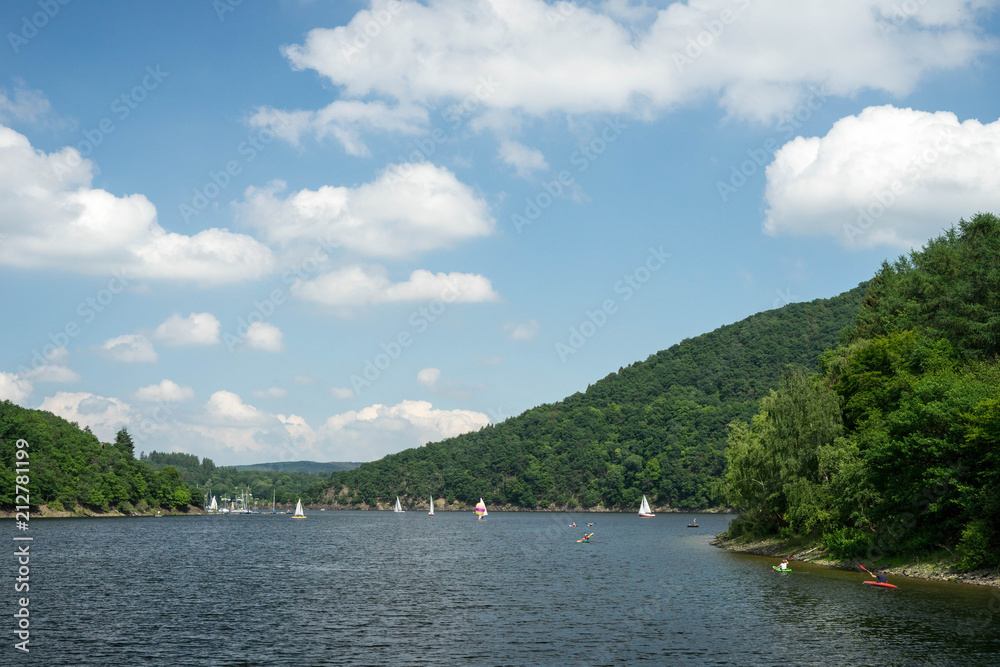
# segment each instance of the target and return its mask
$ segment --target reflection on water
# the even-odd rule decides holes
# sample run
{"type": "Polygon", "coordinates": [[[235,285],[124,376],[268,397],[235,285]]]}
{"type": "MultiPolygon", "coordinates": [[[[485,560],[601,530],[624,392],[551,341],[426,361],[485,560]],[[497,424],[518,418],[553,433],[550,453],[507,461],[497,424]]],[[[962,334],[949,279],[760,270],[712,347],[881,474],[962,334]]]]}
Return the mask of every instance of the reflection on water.
{"type": "Polygon", "coordinates": [[[991,589],[894,578],[900,589],[888,590],[860,585],[867,575],[826,569],[796,562],[790,576],[770,572],[774,560],[724,552],[707,544],[730,520],[725,516],[699,516],[700,529],[686,528],[691,516],[665,514],[651,520],[616,514],[491,513],[487,521],[477,523],[471,513],[313,512],[305,522],[269,515],[67,520],[44,520],[32,524],[32,651],[26,665],[109,665],[534,664],[907,665],[989,665],[1000,655],[1000,619],[991,589]],[[596,533],[590,543],[577,543],[585,530],[596,533]]]}

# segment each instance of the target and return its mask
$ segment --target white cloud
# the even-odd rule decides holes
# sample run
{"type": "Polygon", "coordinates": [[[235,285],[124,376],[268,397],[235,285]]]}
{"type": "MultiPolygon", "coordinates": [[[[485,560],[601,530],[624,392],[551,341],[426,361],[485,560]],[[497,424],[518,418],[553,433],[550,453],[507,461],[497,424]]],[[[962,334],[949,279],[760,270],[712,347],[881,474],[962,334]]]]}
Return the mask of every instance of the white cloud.
{"type": "Polygon", "coordinates": [[[520,178],[528,179],[534,171],[547,170],[549,166],[540,150],[531,148],[513,140],[503,140],[499,146],[498,155],[504,163],[515,168],[516,173],[520,178]]]}
{"type": "Polygon", "coordinates": [[[373,460],[400,450],[455,436],[484,427],[490,422],[486,414],[467,410],[443,410],[434,408],[430,402],[405,400],[393,406],[377,404],[356,411],[352,410],[330,417],[317,433],[322,442],[327,442],[326,449],[331,460],[373,460]]]}
{"type": "Polygon", "coordinates": [[[152,402],[180,402],[193,399],[195,395],[192,387],[182,387],[168,379],[164,379],[157,385],[155,384],[140,388],[136,393],[136,398],[141,401],[152,402]]]}
{"type": "Polygon", "coordinates": [[[404,104],[391,107],[380,101],[366,102],[354,100],[339,100],[318,111],[284,111],[270,107],[259,107],[249,121],[252,126],[270,130],[277,136],[297,146],[303,135],[311,135],[320,140],[331,137],[340,142],[349,155],[368,156],[371,152],[361,139],[361,132],[372,130],[392,132],[411,135],[422,131],[428,125],[428,115],[425,108],[411,104],[404,104]]]}
{"type": "Polygon", "coordinates": [[[274,386],[276,387],[271,387],[265,390],[256,390],[252,392],[254,397],[264,399],[284,399],[287,395],[287,390],[274,386]]]}
{"type": "Polygon", "coordinates": [[[536,336],[539,329],[539,322],[535,319],[523,323],[515,322],[509,322],[503,325],[504,330],[508,331],[508,338],[511,340],[531,340],[536,336]]]}
{"type": "Polygon", "coordinates": [[[76,149],[68,147],[50,154],[34,149],[26,137],[0,124],[0,211],[0,234],[7,235],[0,247],[0,265],[37,269],[56,269],[103,276],[116,271],[139,279],[192,280],[204,283],[225,283],[260,277],[273,269],[272,251],[251,237],[213,228],[188,236],[165,231],[158,223],[155,207],[143,194],[118,197],[104,190],[93,188],[94,163],[81,157],[76,149]]]}
{"type": "Polygon", "coordinates": [[[246,224],[259,229],[269,242],[285,245],[290,243],[324,238],[362,255],[394,258],[411,256],[427,251],[452,247],[463,241],[492,234],[495,224],[486,201],[461,182],[448,169],[427,163],[393,165],[382,171],[375,181],[355,187],[322,186],[319,190],[305,190],[283,197],[284,183],[275,181],[264,188],[247,188],[244,203],[238,206],[240,218],[246,224]]]}
{"type": "Polygon", "coordinates": [[[122,426],[126,426],[135,415],[131,406],[116,398],[101,396],[86,392],[59,392],[53,396],[45,398],[38,409],[48,411],[69,421],[78,423],[80,427],[89,426],[95,435],[104,442],[112,442],[117,432],[122,426]]]}
{"type": "Polygon", "coordinates": [[[500,297],[493,289],[490,280],[478,274],[450,273],[434,273],[424,270],[414,270],[406,282],[392,283],[387,272],[382,266],[353,265],[322,275],[311,281],[301,281],[294,284],[291,289],[292,293],[299,298],[335,306],[355,306],[432,300],[439,299],[447,303],[468,303],[496,301],[500,297]]]}
{"type": "Polygon", "coordinates": [[[210,313],[192,313],[186,318],[182,318],[179,313],[174,313],[165,321],[157,327],[154,333],[154,338],[167,346],[194,345],[210,345],[219,343],[221,325],[218,319],[210,313]]]}
{"type": "Polygon", "coordinates": [[[33,368],[22,376],[27,380],[33,382],[71,383],[80,381],[80,376],[68,367],[62,365],[44,364],[33,368]]]}
{"type": "Polygon", "coordinates": [[[730,115],[764,120],[791,108],[807,95],[808,86],[823,86],[834,95],[849,96],[871,89],[906,95],[927,72],[964,66],[996,44],[975,22],[995,3],[990,0],[939,0],[933,3],[917,3],[912,12],[881,0],[854,0],[836,3],[805,3],[795,0],[754,3],[749,0],[691,0],[671,3],[652,16],[616,1],[602,7],[531,0],[431,0],[426,4],[408,0],[385,5],[396,12],[363,50],[344,49],[381,8],[359,11],[346,27],[312,29],[303,42],[282,50],[294,69],[313,69],[352,98],[379,97],[403,104],[439,104],[443,101],[473,99],[482,111],[507,110],[538,116],[554,113],[650,115],[707,97],[716,100],[730,115]]]}
{"type": "Polygon", "coordinates": [[[982,210],[1000,210],[1000,120],[985,125],[974,119],[961,122],[950,112],[932,113],[890,106],[869,107],[857,115],[840,119],[824,137],[797,138],[781,147],[767,170],[765,231],[771,235],[831,236],[847,247],[868,248],[883,245],[901,249],[917,247],[946,228],[982,210]]]}
{"type": "Polygon", "coordinates": [[[204,405],[205,412],[210,421],[221,424],[231,425],[235,424],[258,423],[264,421],[267,415],[251,405],[245,404],[237,394],[225,390],[215,391],[204,405]]]}
{"type": "Polygon", "coordinates": [[[334,387],[330,389],[332,394],[335,398],[342,399],[353,399],[355,396],[354,391],[350,389],[338,387],[334,387]]]}
{"type": "Polygon", "coordinates": [[[11,96],[6,89],[0,87],[0,123],[15,121],[31,123],[37,123],[41,121],[48,121],[52,124],[65,124],[54,120],[54,115],[49,101],[40,90],[33,90],[26,88],[23,81],[15,80],[15,88],[11,96]]]}
{"type": "Polygon", "coordinates": [[[267,322],[252,322],[249,327],[246,336],[246,342],[250,348],[273,352],[280,352],[283,348],[283,334],[279,328],[267,322]]]}
{"type": "Polygon", "coordinates": [[[419,383],[431,389],[433,389],[441,374],[439,369],[431,367],[420,370],[417,375],[417,379],[419,383]]]}
{"type": "Polygon", "coordinates": [[[151,341],[141,334],[127,334],[118,337],[106,340],[101,347],[110,357],[118,361],[130,363],[150,363],[159,359],[151,341]]]}
{"type": "Polygon", "coordinates": [[[19,404],[23,404],[33,391],[33,384],[15,374],[0,371],[0,400],[9,400],[14,403],[19,404]]]}

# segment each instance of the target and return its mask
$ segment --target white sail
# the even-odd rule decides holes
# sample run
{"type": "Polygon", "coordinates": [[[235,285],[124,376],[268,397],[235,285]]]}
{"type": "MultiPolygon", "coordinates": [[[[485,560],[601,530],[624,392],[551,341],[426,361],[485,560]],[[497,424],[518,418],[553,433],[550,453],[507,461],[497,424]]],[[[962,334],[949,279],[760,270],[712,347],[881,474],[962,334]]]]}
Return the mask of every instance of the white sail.
{"type": "Polygon", "coordinates": [[[209,509],[211,511],[218,511],[217,497],[213,496],[212,497],[209,509]]]}
{"type": "Polygon", "coordinates": [[[293,518],[305,518],[303,507],[300,498],[297,503],[296,509],[293,518]]]}
{"type": "Polygon", "coordinates": [[[395,504],[394,512],[400,513],[403,512],[398,496],[397,496],[395,504]]]}
{"type": "Polygon", "coordinates": [[[430,504],[429,513],[427,513],[431,516],[434,516],[434,505],[433,496],[430,496],[430,504]]]}
{"type": "Polygon", "coordinates": [[[638,513],[640,517],[651,517],[655,516],[652,512],[650,508],[646,497],[643,496],[642,502],[638,513]]]}

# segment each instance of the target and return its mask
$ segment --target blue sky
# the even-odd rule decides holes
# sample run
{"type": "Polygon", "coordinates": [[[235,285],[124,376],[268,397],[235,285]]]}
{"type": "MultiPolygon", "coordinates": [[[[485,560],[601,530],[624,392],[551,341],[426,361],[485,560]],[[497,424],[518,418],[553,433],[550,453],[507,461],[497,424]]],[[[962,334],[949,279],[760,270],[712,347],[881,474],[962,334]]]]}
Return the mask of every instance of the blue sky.
{"type": "Polygon", "coordinates": [[[682,340],[786,303],[837,295],[871,276],[879,265],[981,210],[1000,211],[1000,139],[996,2],[991,0],[811,3],[739,0],[575,3],[528,0],[393,2],[36,2],[4,3],[0,65],[0,269],[5,295],[0,397],[87,424],[106,441],[126,425],[142,450],[187,451],[227,464],[299,459],[363,461],[481,427],[567,396],[608,374],[682,340]]]}

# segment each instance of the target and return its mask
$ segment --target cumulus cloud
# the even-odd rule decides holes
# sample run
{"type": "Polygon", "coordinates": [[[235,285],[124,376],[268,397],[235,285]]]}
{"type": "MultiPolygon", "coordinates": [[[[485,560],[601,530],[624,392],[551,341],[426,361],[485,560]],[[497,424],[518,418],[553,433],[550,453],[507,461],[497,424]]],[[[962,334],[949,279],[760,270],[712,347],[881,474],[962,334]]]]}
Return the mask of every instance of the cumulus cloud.
{"type": "Polygon", "coordinates": [[[0,400],[9,400],[14,403],[23,405],[34,389],[31,382],[24,379],[15,374],[4,372],[0,372],[0,400]]]}
{"type": "Polygon", "coordinates": [[[169,318],[157,327],[154,333],[154,339],[168,346],[193,345],[210,345],[219,343],[221,325],[218,319],[210,313],[191,313],[187,318],[183,318],[177,313],[172,314],[169,318]]]}
{"type": "Polygon", "coordinates": [[[459,242],[492,234],[495,224],[486,201],[461,182],[448,169],[428,163],[391,165],[373,181],[356,187],[324,186],[316,190],[304,190],[284,196],[285,183],[275,181],[264,188],[247,188],[244,203],[238,205],[239,217],[246,224],[260,230],[267,241],[283,245],[322,238],[362,255],[393,258],[406,257],[432,250],[454,247],[459,242]]]}
{"type": "Polygon", "coordinates": [[[250,348],[273,352],[280,352],[283,348],[283,333],[278,327],[266,322],[252,322],[249,327],[245,339],[247,344],[250,348]]]}
{"type": "Polygon", "coordinates": [[[326,450],[331,458],[342,457],[348,460],[373,460],[396,451],[459,435],[486,426],[490,421],[485,414],[467,410],[446,410],[436,409],[427,401],[405,400],[393,406],[377,404],[356,411],[352,410],[330,417],[318,431],[319,438],[327,443],[326,450]]]}
{"type": "Polygon", "coordinates": [[[224,283],[260,277],[272,270],[273,258],[269,249],[251,237],[211,228],[190,236],[168,232],[159,225],[154,205],[141,193],[119,197],[93,186],[94,163],[81,157],[76,149],[67,147],[49,154],[33,148],[26,137],[0,124],[0,211],[0,234],[7,235],[0,247],[0,264],[21,268],[65,270],[88,274],[106,275],[116,269],[138,278],[224,283]]]}
{"type": "Polygon", "coordinates": [[[89,426],[94,434],[103,441],[112,442],[118,430],[129,423],[134,416],[134,410],[130,405],[116,398],[101,396],[86,392],[59,392],[53,396],[45,398],[38,409],[51,412],[69,421],[78,423],[80,427],[89,426]]]}
{"type": "Polygon", "coordinates": [[[888,106],[869,107],[859,114],[838,120],[824,137],[797,138],[781,147],[767,168],[765,232],[773,235],[830,236],[849,248],[869,248],[881,245],[902,249],[917,247],[949,226],[982,210],[1000,209],[1000,121],[984,124],[976,120],[961,121],[951,112],[934,113],[888,106]]]}
{"type": "Polygon", "coordinates": [[[342,144],[347,155],[367,156],[371,153],[361,138],[362,131],[383,131],[411,135],[422,131],[428,125],[428,115],[425,108],[412,104],[401,104],[392,107],[380,101],[366,102],[354,100],[339,100],[318,111],[299,110],[285,111],[270,107],[259,107],[249,121],[251,126],[268,129],[279,137],[297,146],[303,136],[313,136],[317,140],[332,138],[342,144]]]}
{"type": "Polygon", "coordinates": [[[531,148],[513,140],[503,140],[499,146],[498,154],[503,163],[513,167],[520,178],[527,179],[536,171],[547,170],[549,166],[540,150],[531,148]]]}
{"type": "Polygon", "coordinates": [[[140,388],[136,393],[136,398],[141,401],[150,402],[180,402],[193,399],[195,395],[192,387],[182,387],[168,379],[164,379],[160,383],[140,388]]]}
{"type": "Polygon", "coordinates": [[[406,281],[393,283],[382,266],[353,265],[319,276],[311,281],[301,281],[294,284],[291,289],[292,293],[299,298],[335,306],[356,306],[433,300],[438,298],[446,303],[468,303],[497,301],[500,297],[493,289],[490,280],[478,274],[452,273],[434,273],[424,270],[414,270],[406,281]]]}
{"type": "Polygon", "coordinates": [[[526,322],[511,322],[505,323],[503,327],[508,333],[508,339],[513,340],[525,341],[533,339],[537,335],[539,328],[539,323],[535,318],[526,322]]]}
{"type": "Polygon", "coordinates": [[[244,403],[238,395],[232,392],[221,390],[214,392],[204,406],[205,413],[210,421],[222,424],[247,423],[262,422],[266,417],[265,413],[250,405],[244,403]]]}
{"type": "Polygon", "coordinates": [[[106,340],[101,347],[105,353],[115,360],[130,363],[151,363],[157,361],[158,357],[151,341],[141,334],[129,334],[106,340]]]}
{"type": "Polygon", "coordinates": [[[549,114],[628,114],[645,117],[705,98],[716,100],[732,116],[766,120],[794,107],[806,94],[809,85],[823,86],[834,95],[850,96],[867,89],[898,95],[907,94],[927,72],[963,66],[995,46],[975,23],[994,2],[979,0],[941,0],[904,9],[879,0],[855,0],[838,3],[805,3],[794,0],[753,3],[748,0],[691,0],[671,3],[654,13],[618,2],[585,6],[567,2],[550,4],[540,0],[431,0],[425,4],[406,0],[359,11],[345,27],[311,29],[304,41],[282,50],[294,70],[312,69],[341,89],[343,98],[379,97],[405,104],[431,104],[474,97],[481,112],[509,111],[538,116],[549,114]],[[379,12],[389,10],[394,16],[363,49],[345,48],[379,12]]]}

